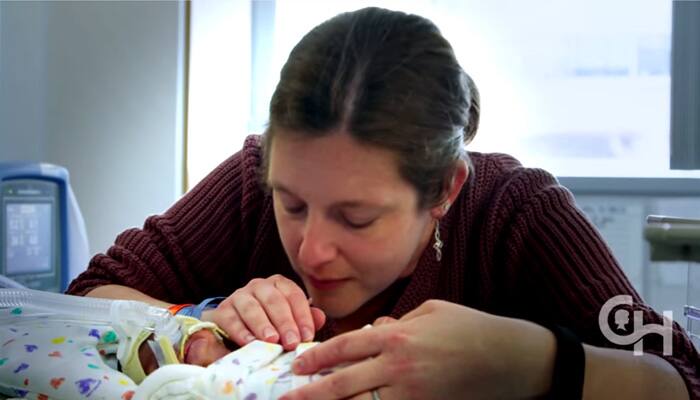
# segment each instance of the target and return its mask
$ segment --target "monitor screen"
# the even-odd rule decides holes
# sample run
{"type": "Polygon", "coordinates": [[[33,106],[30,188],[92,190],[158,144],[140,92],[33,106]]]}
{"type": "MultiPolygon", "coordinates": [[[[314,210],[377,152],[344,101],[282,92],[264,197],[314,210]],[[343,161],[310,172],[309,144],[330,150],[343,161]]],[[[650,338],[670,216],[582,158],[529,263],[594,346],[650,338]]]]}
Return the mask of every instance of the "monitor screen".
{"type": "Polygon", "coordinates": [[[6,261],[6,273],[10,275],[43,272],[49,272],[52,268],[52,228],[53,212],[51,203],[6,203],[6,233],[5,237],[6,261]]]}

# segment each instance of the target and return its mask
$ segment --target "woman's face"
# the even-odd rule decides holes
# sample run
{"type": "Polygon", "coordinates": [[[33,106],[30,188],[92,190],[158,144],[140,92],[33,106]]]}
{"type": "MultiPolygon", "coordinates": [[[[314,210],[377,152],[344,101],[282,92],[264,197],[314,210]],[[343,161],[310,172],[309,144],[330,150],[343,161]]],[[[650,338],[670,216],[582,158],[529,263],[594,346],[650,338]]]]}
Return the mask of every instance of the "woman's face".
{"type": "Polygon", "coordinates": [[[414,187],[400,177],[395,156],[387,150],[360,144],[346,133],[334,133],[318,138],[303,138],[293,133],[278,132],[272,143],[268,173],[268,183],[273,193],[275,215],[282,243],[296,273],[301,277],[314,305],[324,310],[330,317],[341,318],[349,315],[400,278],[411,274],[431,236],[433,223],[429,210],[417,209],[418,196],[414,187]]]}

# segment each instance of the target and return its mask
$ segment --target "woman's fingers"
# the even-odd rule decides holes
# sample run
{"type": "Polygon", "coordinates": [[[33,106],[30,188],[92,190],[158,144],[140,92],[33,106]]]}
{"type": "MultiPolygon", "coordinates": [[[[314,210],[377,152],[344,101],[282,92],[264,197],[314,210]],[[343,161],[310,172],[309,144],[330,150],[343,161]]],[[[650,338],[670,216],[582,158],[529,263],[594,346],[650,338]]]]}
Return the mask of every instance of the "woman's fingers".
{"type": "Polygon", "coordinates": [[[373,359],[369,359],[338,370],[318,380],[301,387],[284,395],[280,400],[310,399],[326,400],[344,399],[359,395],[358,399],[372,399],[365,396],[371,389],[387,384],[386,367],[382,365],[381,357],[373,359]]]}
{"type": "Polygon", "coordinates": [[[237,290],[219,305],[212,316],[208,313],[207,317],[214,321],[227,332],[233,341],[242,346],[248,343],[255,338],[273,343],[281,343],[285,350],[292,350],[302,341],[312,341],[315,333],[325,322],[325,315],[320,309],[311,307],[302,289],[294,282],[280,275],[275,275],[265,279],[257,278],[252,280],[244,287],[237,290]]]}
{"type": "Polygon", "coordinates": [[[398,320],[392,317],[388,316],[384,316],[378,318],[374,321],[373,326],[377,326],[389,324],[393,323],[398,321],[398,320]]]}
{"type": "Polygon", "coordinates": [[[256,338],[269,342],[274,343],[278,342],[279,338],[279,334],[269,319],[264,309],[256,298],[247,292],[243,292],[236,296],[232,300],[232,304],[239,317],[256,338]]]}
{"type": "Polygon", "coordinates": [[[450,303],[440,300],[435,300],[431,299],[426,301],[416,308],[405,314],[400,318],[400,321],[408,321],[416,318],[434,313],[440,309],[445,309],[445,306],[449,306],[450,303]]]}
{"type": "Polygon", "coordinates": [[[273,325],[278,335],[278,339],[286,350],[292,350],[300,341],[300,335],[289,304],[286,297],[275,287],[271,285],[265,285],[258,288],[253,292],[254,296],[263,309],[267,317],[273,325]]]}
{"type": "Polygon", "coordinates": [[[325,342],[319,344],[307,350],[296,358],[292,365],[294,373],[299,374],[309,374],[314,373],[321,369],[335,366],[342,363],[361,360],[370,357],[378,355],[383,348],[381,327],[379,328],[356,330],[335,337],[325,342]]]}
{"type": "Polygon", "coordinates": [[[225,329],[237,344],[242,345],[250,342],[250,333],[256,338],[273,343],[281,343],[285,350],[292,350],[302,341],[312,341],[315,333],[325,321],[325,316],[320,309],[312,309],[302,289],[294,282],[280,275],[275,275],[265,279],[253,279],[244,287],[233,293],[218,309],[223,314],[216,319],[226,321],[225,329]],[[229,309],[235,315],[226,315],[229,309]]]}
{"type": "MultiPolygon", "coordinates": [[[[300,336],[301,341],[307,342],[313,340],[315,329],[315,325],[308,299],[303,291],[293,281],[281,276],[274,276],[274,286],[287,300],[297,332],[300,336]]],[[[283,319],[283,323],[287,323],[287,315],[282,315],[283,319]]]]}
{"type": "Polygon", "coordinates": [[[325,324],[326,320],[326,316],[324,312],[320,309],[312,306],[310,309],[312,316],[315,328],[315,331],[318,331],[325,324]]]}
{"type": "Polygon", "coordinates": [[[230,339],[239,346],[243,346],[252,341],[257,337],[247,328],[245,324],[240,318],[234,307],[221,307],[221,309],[217,309],[217,315],[212,319],[220,328],[226,332],[230,339]]]}
{"type": "Polygon", "coordinates": [[[349,400],[372,400],[372,396],[371,391],[367,392],[366,392],[350,397],[349,400]]]}

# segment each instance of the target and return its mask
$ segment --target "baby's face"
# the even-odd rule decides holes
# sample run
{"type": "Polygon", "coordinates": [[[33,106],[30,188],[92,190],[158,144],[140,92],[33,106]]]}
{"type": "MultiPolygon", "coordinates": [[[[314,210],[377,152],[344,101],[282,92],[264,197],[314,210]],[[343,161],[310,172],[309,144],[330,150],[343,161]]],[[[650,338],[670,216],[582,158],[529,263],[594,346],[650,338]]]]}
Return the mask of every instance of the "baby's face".
{"type": "Polygon", "coordinates": [[[230,351],[221,340],[216,337],[212,331],[205,329],[196,332],[190,337],[185,345],[184,360],[180,360],[186,364],[198,365],[205,367],[229,353],[230,351]]]}
{"type": "MultiPolygon", "coordinates": [[[[179,360],[183,363],[205,367],[222,357],[231,352],[222,341],[220,341],[210,330],[204,329],[194,333],[188,340],[185,345],[184,360],[179,360]]],[[[152,351],[145,340],[139,349],[139,355],[142,366],[146,376],[158,368],[158,363],[152,351]]],[[[175,352],[179,351],[176,345],[175,352]]]]}

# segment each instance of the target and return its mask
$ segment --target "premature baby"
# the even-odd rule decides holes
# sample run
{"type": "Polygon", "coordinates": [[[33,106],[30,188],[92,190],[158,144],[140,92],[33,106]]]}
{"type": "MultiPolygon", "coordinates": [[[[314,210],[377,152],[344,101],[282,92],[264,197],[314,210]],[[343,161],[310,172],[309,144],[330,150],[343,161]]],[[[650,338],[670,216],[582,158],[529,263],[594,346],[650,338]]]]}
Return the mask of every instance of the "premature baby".
{"type": "Polygon", "coordinates": [[[147,399],[166,399],[189,400],[201,399],[216,400],[220,399],[235,400],[270,400],[279,398],[288,391],[315,380],[334,371],[326,370],[314,375],[306,376],[294,375],[291,371],[291,364],[295,357],[318,343],[303,343],[297,346],[296,351],[284,352],[281,345],[268,343],[256,340],[214,362],[207,367],[185,364],[173,364],[158,368],[143,381],[136,391],[134,400],[147,399]]]}
{"type": "Polygon", "coordinates": [[[0,393],[15,398],[75,400],[79,398],[119,400],[146,399],[238,399],[253,400],[276,399],[286,392],[331,372],[325,371],[313,376],[296,376],[291,373],[291,363],[297,355],[315,344],[311,343],[300,344],[295,351],[284,352],[280,345],[254,341],[232,352],[230,343],[215,325],[191,319],[179,319],[184,339],[174,347],[154,345],[149,330],[129,331],[113,326],[85,321],[63,316],[32,312],[26,308],[0,309],[0,386],[0,393]],[[117,346],[127,343],[125,355],[116,363],[117,346]],[[161,367],[163,358],[171,361],[161,367]]]}

